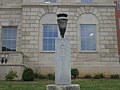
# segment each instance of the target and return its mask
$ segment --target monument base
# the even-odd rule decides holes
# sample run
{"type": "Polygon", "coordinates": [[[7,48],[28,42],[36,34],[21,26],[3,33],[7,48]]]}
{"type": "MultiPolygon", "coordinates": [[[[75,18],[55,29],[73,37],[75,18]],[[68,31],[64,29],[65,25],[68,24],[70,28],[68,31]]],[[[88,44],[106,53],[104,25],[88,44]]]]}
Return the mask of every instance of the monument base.
{"type": "Polygon", "coordinates": [[[73,84],[69,85],[47,85],[46,90],[80,90],[80,85],[76,84],[73,84]]]}

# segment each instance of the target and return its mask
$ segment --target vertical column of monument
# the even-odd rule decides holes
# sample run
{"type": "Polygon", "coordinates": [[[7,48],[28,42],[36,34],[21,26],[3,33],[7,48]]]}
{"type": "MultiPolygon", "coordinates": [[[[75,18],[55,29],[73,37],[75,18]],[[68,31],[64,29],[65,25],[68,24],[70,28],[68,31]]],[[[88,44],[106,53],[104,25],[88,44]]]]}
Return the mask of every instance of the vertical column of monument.
{"type": "Polygon", "coordinates": [[[56,42],[55,46],[56,44],[55,57],[55,84],[60,85],[64,85],[62,84],[66,85],[71,84],[71,62],[70,64],[71,60],[71,55],[70,46],[70,42],[68,38],[58,38],[57,37],[56,42]]]}

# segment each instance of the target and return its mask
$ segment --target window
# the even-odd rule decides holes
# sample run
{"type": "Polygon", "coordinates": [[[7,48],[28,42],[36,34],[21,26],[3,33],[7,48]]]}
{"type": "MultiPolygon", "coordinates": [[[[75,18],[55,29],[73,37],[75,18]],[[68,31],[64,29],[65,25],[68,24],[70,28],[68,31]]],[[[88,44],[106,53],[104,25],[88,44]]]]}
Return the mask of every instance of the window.
{"type": "Polygon", "coordinates": [[[92,0],[81,0],[81,3],[85,4],[89,4],[92,3],[92,0]]]}
{"type": "Polygon", "coordinates": [[[46,51],[54,51],[55,49],[55,38],[58,37],[58,26],[54,24],[43,24],[43,50],[46,51]]]}
{"type": "Polygon", "coordinates": [[[120,1],[118,1],[118,9],[120,9],[120,1]]]}
{"type": "Polygon", "coordinates": [[[81,50],[84,51],[95,51],[96,49],[96,25],[94,24],[80,24],[80,28],[81,38],[81,50]]]}
{"type": "Polygon", "coordinates": [[[56,0],[45,0],[45,2],[56,3],[56,0]]]}
{"type": "Polygon", "coordinates": [[[118,20],[118,24],[119,26],[118,26],[120,30],[120,18],[118,20]]]}
{"type": "Polygon", "coordinates": [[[17,27],[11,27],[7,26],[9,27],[5,26],[2,28],[2,51],[16,51],[16,39],[17,31],[17,27]]]}

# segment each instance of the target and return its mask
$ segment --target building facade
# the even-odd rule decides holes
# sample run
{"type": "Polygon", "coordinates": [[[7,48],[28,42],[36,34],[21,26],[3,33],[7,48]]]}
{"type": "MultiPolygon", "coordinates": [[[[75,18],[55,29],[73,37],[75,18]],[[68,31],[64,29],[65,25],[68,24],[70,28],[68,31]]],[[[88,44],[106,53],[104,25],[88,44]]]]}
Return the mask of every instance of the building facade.
{"type": "Polygon", "coordinates": [[[116,25],[117,35],[118,40],[117,38],[118,42],[118,53],[120,56],[120,1],[119,0],[115,0],[116,7],[115,8],[116,21],[116,25]]]}
{"type": "Polygon", "coordinates": [[[7,63],[0,64],[0,70],[1,80],[6,72],[11,68],[17,71],[19,75],[21,75],[23,68],[27,66],[32,68],[35,72],[43,74],[52,73],[54,72],[55,48],[55,38],[60,37],[57,24],[57,14],[64,13],[68,14],[68,22],[65,37],[70,39],[71,49],[71,60],[72,68],[78,68],[81,76],[83,76],[87,74],[104,73],[105,75],[116,74],[116,73],[120,74],[120,68],[118,50],[118,46],[116,26],[116,20],[115,9],[116,5],[113,0],[0,0],[0,53],[1,61],[4,57],[4,62],[7,57],[7,63]]]}

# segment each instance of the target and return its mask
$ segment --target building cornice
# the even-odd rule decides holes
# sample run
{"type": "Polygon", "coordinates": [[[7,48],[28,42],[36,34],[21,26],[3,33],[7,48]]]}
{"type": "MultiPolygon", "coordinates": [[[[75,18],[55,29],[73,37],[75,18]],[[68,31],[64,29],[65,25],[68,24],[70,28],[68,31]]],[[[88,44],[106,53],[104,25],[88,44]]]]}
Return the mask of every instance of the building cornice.
{"type": "Polygon", "coordinates": [[[0,8],[7,9],[22,9],[22,6],[14,6],[10,5],[12,6],[8,5],[0,5],[0,8]]]}
{"type": "Polygon", "coordinates": [[[117,5],[115,4],[85,4],[87,5],[78,3],[74,4],[64,4],[58,3],[60,4],[56,3],[48,3],[50,4],[46,3],[23,3],[22,6],[87,6],[100,7],[115,7],[117,5]]]}
{"type": "Polygon", "coordinates": [[[48,3],[50,4],[44,3],[22,3],[24,4],[18,6],[16,5],[17,6],[12,5],[14,6],[10,5],[12,6],[8,5],[0,5],[0,9],[1,8],[5,9],[3,8],[7,9],[9,8],[10,9],[22,9],[22,6],[72,6],[76,7],[83,6],[98,7],[114,7],[117,5],[115,4],[85,4],[87,5],[78,3],[74,4],[68,4],[54,3],[48,3]]]}

